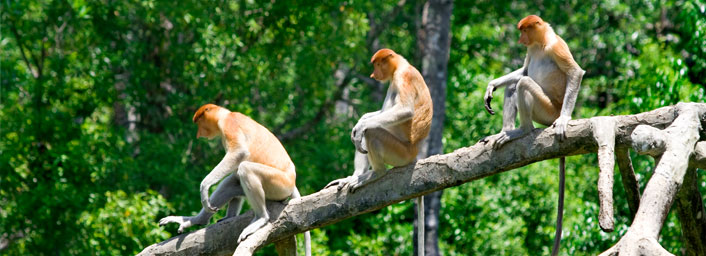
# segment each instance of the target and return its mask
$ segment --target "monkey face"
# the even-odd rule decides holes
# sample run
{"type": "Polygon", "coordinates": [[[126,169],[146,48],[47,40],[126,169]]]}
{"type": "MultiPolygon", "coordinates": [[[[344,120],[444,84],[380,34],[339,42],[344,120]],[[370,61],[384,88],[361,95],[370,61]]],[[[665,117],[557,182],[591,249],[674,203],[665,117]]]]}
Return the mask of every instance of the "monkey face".
{"type": "Polygon", "coordinates": [[[388,62],[389,57],[382,60],[376,61],[373,63],[374,67],[374,71],[371,75],[370,77],[379,81],[386,81],[390,79],[391,78],[394,71],[391,66],[388,62]]]}
{"type": "Polygon", "coordinates": [[[529,15],[521,20],[516,27],[522,32],[520,38],[518,42],[526,46],[529,46],[535,43],[544,41],[543,38],[545,30],[545,24],[543,20],[539,17],[535,15],[529,15]]]}
{"type": "Polygon", "coordinates": [[[212,104],[205,104],[198,109],[194,115],[193,122],[197,124],[198,128],[197,134],[197,138],[204,137],[211,139],[219,134],[218,121],[216,114],[221,108],[219,106],[212,104]]]}
{"type": "Polygon", "coordinates": [[[529,36],[527,32],[527,30],[529,29],[525,28],[521,30],[520,40],[517,42],[529,47],[530,43],[529,36]]]}
{"type": "Polygon", "coordinates": [[[212,127],[214,126],[207,121],[209,120],[199,120],[198,124],[197,122],[198,127],[197,136],[195,137],[199,138],[203,137],[208,139],[212,139],[218,135],[218,131],[217,127],[212,127]]]}

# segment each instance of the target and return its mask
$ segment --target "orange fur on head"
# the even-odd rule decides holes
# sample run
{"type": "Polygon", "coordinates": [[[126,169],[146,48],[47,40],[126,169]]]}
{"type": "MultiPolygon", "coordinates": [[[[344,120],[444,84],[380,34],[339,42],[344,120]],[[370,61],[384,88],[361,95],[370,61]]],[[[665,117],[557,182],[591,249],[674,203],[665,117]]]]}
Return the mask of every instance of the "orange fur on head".
{"type": "Polygon", "coordinates": [[[393,50],[385,48],[377,51],[372,57],[370,63],[375,63],[373,62],[379,61],[396,54],[393,50]]]}
{"type": "Polygon", "coordinates": [[[218,133],[218,122],[216,114],[222,107],[212,104],[205,104],[198,109],[193,116],[192,121],[197,124],[198,128],[197,134],[197,138],[203,137],[210,138],[215,137],[218,133]]]}
{"type": "Polygon", "coordinates": [[[539,23],[544,23],[544,22],[539,16],[535,15],[530,15],[524,18],[518,23],[517,28],[518,29],[520,30],[524,28],[536,25],[539,23]]]}
{"type": "Polygon", "coordinates": [[[217,109],[221,108],[220,107],[214,104],[206,104],[202,106],[201,106],[195,113],[192,119],[192,120],[195,124],[201,117],[203,117],[206,112],[209,111],[217,109]]]}

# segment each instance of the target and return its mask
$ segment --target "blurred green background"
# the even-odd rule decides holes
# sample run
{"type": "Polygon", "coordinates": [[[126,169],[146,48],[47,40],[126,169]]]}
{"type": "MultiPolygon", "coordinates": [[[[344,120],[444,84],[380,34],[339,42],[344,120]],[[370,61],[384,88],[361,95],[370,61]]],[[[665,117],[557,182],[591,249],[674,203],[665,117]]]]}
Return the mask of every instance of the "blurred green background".
{"type": "MultiPolygon", "coordinates": [[[[279,135],[298,168],[298,186],[304,195],[318,191],[331,180],[352,174],[353,147],[348,134],[359,116],[381,106],[382,90],[363,81],[372,70],[368,63],[373,44],[394,49],[419,67],[416,33],[423,0],[408,0],[398,13],[390,14],[399,1],[160,1],[69,0],[61,1],[8,0],[1,3],[0,65],[0,255],[131,255],[149,245],[176,235],[177,224],[159,228],[156,221],[167,215],[194,215],[200,208],[198,189],[201,179],[216,165],[224,153],[218,141],[197,140],[191,117],[198,106],[211,102],[248,115],[279,135]],[[371,38],[370,26],[385,21],[385,30],[371,38]]],[[[451,23],[451,45],[443,141],[445,152],[475,144],[481,137],[501,131],[501,115],[489,116],[483,109],[483,95],[488,81],[521,66],[525,51],[514,26],[519,19],[530,14],[542,15],[568,43],[576,60],[586,71],[573,118],[637,113],[681,102],[704,102],[706,83],[706,1],[639,0],[617,1],[454,1],[451,23]]],[[[554,234],[558,160],[552,159],[445,190],[442,200],[439,230],[439,246],[443,255],[525,255],[548,254],[554,234]]],[[[597,164],[595,153],[567,158],[567,191],[562,255],[594,255],[611,247],[626,230],[631,219],[619,175],[615,175],[616,232],[604,233],[598,227],[597,164]]],[[[313,255],[411,255],[413,204],[408,201],[313,231],[313,255]]],[[[682,243],[678,219],[671,213],[661,233],[660,243],[672,253],[681,254],[682,243]]],[[[632,154],[635,167],[642,189],[651,174],[653,159],[632,154]]],[[[501,109],[501,93],[496,91],[495,110],[501,109]]],[[[270,245],[258,254],[269,255],[275,251],[270,245]]],[[[701,174],[699,184],[704,194],[706,181],[701,174]]]]}

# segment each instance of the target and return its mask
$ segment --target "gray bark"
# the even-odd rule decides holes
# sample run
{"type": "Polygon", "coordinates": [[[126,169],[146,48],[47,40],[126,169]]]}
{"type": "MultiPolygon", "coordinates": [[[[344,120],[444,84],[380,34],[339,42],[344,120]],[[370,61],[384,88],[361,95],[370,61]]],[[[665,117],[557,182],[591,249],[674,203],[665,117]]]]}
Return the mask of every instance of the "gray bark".
{"type": "Polygon", "coordinates": [[[663,130],[647,125],[638,125],[631,134],[633,148],[639,153],[660,157],[652,177],[645,188],[637,213],[631,226],[618,243],[600,255],[673,255],[658,244],[659,234],[673,202],[684,180],[688,165],[698,139],[702,121],[706,112],[703,108],[691,107],[696,105],[679,104],[676,108],[676,119],[670,126],[663,130]]]}
{"type": "MultiPolygon", "coordinates": [[[[200,230],[178,236],[166,241],[148,247],[138,255],[227,255],[235,251],[235,255],[251,255],[256,250],[266,245],[305,231],[333,224],[339,221],[376,210],[397,202],[414,198],[445,188],[455,186],[547,159],[596,152],[599,146],[593,135],[593,119],[571,120],[566,130],[567,139],[560,142],[553,128],[537,129],[497,150],[481,143],[460,149],[448,154],[433,156],[410,165],[389,170],[385,176],[352,194],[345,190],[339,191],[334,186],[307,196],[291,200],[287,203],[268,202],[272,221],[240,244],[235,241],[241,230],[252,218],[251,212],[217,223],[200,230]]],[[[648,112],[632,115],[610,117],[615,123],[615,142],[617,146],[640,145],[641,141],[635,141],[631,135],[638,125],[646,124],[660,129],[671,126],[660,134],[668,136],[667,149],[646,188],[640,205],[649,207],[640,207],[633,223],[619,243],[604,253],[611,255],[619,251],[628,255],[636,255],[649,249],[656,254],[665,252],[656,241],[666,215],[686,172],[686,164],[703,164],[703,150],[695,145],[700,121],[706,123],[706,103],[697,103],[665,107],[648,112]]]]}
{"type": "Polygon", "coordinates": [[[704,208],[701,194],[698,189],[698,180],[696,170],[694,167],[688,169],[682,186],[678,193],[676,203],[677,216],[682,229],[682,233],[685,244],[685,255],[706,255],[706,222],[704,216],[704,208]]]}
{"type": "Polygon", "coordinates": [[[633,219],[639,207],[640,194],[638,181],[637,180],[631,160],[628,147],[620,147],[616,149],[616,156],[620,172],[621,173],[622,183],[625,190],[629,208],[631,215],[631,220],[633,219]]]}
{"type": "MultiPolygon", "coordinates": [[[[419,159],[443,153],[443,147],[442,140],[445,115],[446,89],[448,73],[448,61],[450,53],[450,19],[453,7],[453,0],[430,0],[423,4],[421,19],[417,21],[417,47],[421,55],[421,72],[430,91],[433,104],[433,112],[432,125],[429,136],[423,145],[426,146],[419,152],[419,159]]],[[[438,244],[438,228],[442,191],[440,190],[429,194],[424,197],[424,210],[423,214],[424,224],[424,255],[431,256],[440,256],[438,244]]],[[[415,208],[413,241],[417,241],[418,237],[417,211],[415,208]]],[[[413,247],[414,255],[418,255],[418,244],[415,242],[413,247]]]]}
{"type": "Polygon", "coordinates": [[[598,189],[600,210],[599,215],[599,225],[602,230],[606,232],[612,232],[614,229],[613,204],[614,165],[615,166],[614,154],[615,142],[615,120],[609,117],[597,117],[592,119],[592,123],[594,131],[594,138],[598,145],[598,149],[597,154],[599,162],[599,175],[597,187],[598,189]]]}

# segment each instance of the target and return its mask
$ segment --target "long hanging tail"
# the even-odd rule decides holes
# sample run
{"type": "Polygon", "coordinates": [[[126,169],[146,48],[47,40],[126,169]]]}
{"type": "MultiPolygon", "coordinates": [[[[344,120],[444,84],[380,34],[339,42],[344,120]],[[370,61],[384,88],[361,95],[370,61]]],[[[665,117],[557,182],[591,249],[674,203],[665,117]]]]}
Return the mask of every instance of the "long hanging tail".
{"type": "MultiPolygon", "coordinates": [[[[305,249],[305,255],[307,256],[311,256],[311,240],[310,231],[306,231],[305,233],[304,231],[305,249]]],[[[295,187],[292,193],[291,198],[299,198],[301,197],[300,193],[296,187],[295,187]]]]}
{"type": "Polygon", "coordinates": [[[424,243],[425,236],[425,223],[424,200],[424,195],[417,198],[417,225],[418,233],[417,231],[418,245],[417,247],[418,251],[418,256],[425,256],[425,241],[424,243]]]}
{"type": "Polygon", "coordinates": [[[561,238],[562,232],[563,214],[564,202],[565,180],[565,157],[560,158],[559,169],[560,169],[559,190],[558,206],[557,215],[556,230],[554,243],[551,255],[554,256],[558,255],[561,238]]]}

